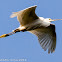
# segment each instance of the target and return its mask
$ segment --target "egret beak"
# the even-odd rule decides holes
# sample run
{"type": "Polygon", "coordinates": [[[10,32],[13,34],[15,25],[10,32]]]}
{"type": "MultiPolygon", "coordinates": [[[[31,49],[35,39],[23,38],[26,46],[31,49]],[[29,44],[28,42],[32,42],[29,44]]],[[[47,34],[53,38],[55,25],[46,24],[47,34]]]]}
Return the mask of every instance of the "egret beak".
{"type": "Polygon", "coordinates": [[[62,20],[62,19],[52,19],[52,21],[62,20]]]}

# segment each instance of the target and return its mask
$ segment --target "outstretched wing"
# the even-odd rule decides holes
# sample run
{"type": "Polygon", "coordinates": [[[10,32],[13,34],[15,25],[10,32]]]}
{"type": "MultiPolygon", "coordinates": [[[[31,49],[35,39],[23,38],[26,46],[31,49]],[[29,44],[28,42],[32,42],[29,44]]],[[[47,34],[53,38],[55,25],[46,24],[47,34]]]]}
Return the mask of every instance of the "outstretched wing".
{"type": "Polygon", "coordinates": [[[18,12],[14,12],[11,16],[11,18],[15,17],[16,15],[18,20],[22,26],[26,25],[32,22],[37,19],[38,19],[38,17],[35,13],[35,10],[37,6],[34,6],[30,7],[18,12]]]}
{"type": "Polygon", "coordinates": [[[37,29],[30,31],[31,33],[35,34],[38,38],[40,44],[45,51],[48,49],[48,53],[50,53],[51,51],[51,53],[55,51],[56,45],[56,36],[55,29],[55,25],[51,24],[51,25],[45,28],[46,27],[41,27],[37,29]]]}

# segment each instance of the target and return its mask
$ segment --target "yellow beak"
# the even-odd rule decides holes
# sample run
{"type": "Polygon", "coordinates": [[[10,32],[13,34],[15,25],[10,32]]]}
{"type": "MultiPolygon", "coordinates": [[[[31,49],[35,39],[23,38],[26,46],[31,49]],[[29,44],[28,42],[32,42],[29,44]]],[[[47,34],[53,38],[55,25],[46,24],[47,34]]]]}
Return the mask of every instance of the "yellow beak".
{"type": "Polygon", "coordinates": [[[52,21],[62,20],[62,19],[52,19],[52,21]]]}

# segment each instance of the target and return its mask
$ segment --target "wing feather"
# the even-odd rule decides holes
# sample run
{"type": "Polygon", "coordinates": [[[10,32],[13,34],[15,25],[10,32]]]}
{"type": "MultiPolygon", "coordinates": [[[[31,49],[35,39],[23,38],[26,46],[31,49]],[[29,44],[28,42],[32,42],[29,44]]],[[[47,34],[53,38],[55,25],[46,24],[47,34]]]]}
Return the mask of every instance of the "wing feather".
{"type": "Polygon", "coordinates": [[[35,13],[35,10],[37,6],[36,5],[25,9],[18,12],[13,13],[11,16],[11,18],[18,16],[17,17],[18,20],[22,26],[26,25],[32,22],[37,19],[38,19],[38,17],[35,13]]]}
{"type": "Polygon", "coordinates": [[[51,24],[51,25],[47,27],[43,27],[42,29],[42,27],[31,31],[30,32],[36,35],[38,38],[40,44],[45,51],[48,49],[48,53],[50,53],[51,51],[51,53],[55,51],[56,45],[56,36],[55,29],[55,25],[51,24]]]}

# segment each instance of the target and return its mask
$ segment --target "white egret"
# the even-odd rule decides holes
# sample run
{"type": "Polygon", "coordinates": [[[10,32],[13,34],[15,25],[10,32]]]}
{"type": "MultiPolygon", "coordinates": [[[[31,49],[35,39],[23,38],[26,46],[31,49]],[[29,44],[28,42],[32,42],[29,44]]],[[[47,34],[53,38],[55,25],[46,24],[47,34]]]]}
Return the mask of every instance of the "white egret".
{"type": "Polygon", "coordinates": [[[52,22],[50,21],[62,20],[62,19],[53,19],[47,18],[39,17],[35,14],[35,10],[37,6],[32,6],[30,7],[25,9],[18,12],[14,12],[10,17],[12,18],[17,16],[18,22],[19,20],[20,25],[17,29],[13,30],[13,32],[6,34],[1,35],[0,38],[6,37],[21,31],[23,32],[28,31],[36,35],[38,38],[40,44],[45,51],[48,49],[48,53],[50,53],[51,51],[51,53],[55,51],[56,45],[56,38],[55,25],[50,23],[52,22]]]}

